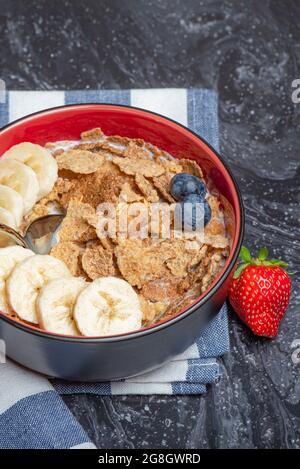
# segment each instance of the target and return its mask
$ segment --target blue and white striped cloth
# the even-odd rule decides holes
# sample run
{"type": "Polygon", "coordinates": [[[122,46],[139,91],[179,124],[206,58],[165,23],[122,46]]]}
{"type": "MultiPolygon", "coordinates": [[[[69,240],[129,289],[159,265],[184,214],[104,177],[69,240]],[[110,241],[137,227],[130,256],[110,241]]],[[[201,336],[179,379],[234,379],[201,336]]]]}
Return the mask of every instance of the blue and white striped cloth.
{"type": "MultiPolygon", "coordinates": [[[[226,304],[218,315],[190,348],[159,369],[135,378],[109,383],[71,383],[59,380],[49,380],[8,360],[5,364],[0,364],[0,448],[94,448],[83,430],[63,402],[58,394],[91,393],[101,395],[140,394],[203,394],[206,390],[206,385],[217,381],[220,373],[217,359],[229,350],[228,322],[226,304]]],[[[199,89],[150,89],[146,90],[48,91],[6,91],[6,103],[0,103],[0,126],[26,115],[46,108],[68,104],[89,102],[116,103],[135,106],[157,112],[175,120],[197,132],[216,148],[218,148],[217,94],[212,91],[199,89]]]]}

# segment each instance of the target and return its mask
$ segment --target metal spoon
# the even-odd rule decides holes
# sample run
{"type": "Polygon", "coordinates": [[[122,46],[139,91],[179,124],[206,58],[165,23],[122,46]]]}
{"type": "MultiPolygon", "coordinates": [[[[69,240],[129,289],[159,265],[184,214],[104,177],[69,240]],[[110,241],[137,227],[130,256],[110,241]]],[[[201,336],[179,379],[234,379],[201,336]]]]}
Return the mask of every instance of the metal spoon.
{"type": "Polygon", "coordinates": [[[4,234],[13,240],[15,244],[17,244],[25,248],[30,249],[37,254],[48,254],[55,243],[55,237],[62,221],[65,216],[64,214],[51,214],[36,219],[29,225],[24,236],[21,236],[18,232],[4,224],[0,224],[0,234],[4,234]]]}

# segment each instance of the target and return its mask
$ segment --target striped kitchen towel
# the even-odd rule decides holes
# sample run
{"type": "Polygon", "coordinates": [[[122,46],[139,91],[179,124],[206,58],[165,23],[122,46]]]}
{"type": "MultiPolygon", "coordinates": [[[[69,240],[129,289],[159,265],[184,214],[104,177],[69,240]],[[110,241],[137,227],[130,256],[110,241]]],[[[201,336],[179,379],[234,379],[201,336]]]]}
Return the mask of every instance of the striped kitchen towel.
{"type": "MultiPolygon", "coordinates": [[[[138,377],[109,383],[72,383],[59,380],[48,380],[7,360],[6,364],[0,364],[0,448],[60,448],[93,447],[85,433],[64,404],[59,394],[90,393],[101,395],[142,394],[203,394],[206,390],[206,384],[216,382],[220,373],[217,358],[229,351],[228,322],[226,304],[218,315],[200,336],[196,343],[183,353],[161,368],[138,377]]],[[[0,126],[31,113],[51,107],[67,104],[91,102],[124,104],[143,108],[162,114],[175,120],[197,132],[218,150],[217,94],[213,91],[200,89],[149,89],[147,90],[108,90],[62,91],[7,91],[0,105],[0,126]]]]}
{"type": "Polygon", "coordinates": [[[229,345],[227,311],[226,305],[224,305],[219,313],[216,317],[206,328],[194,344],[187,349],[186,351],[158,369],[136,377],[108,383],[74,383],[58,380],[52,380],[52,384],[60,394],[89,393],[102,395],[143,394],[201,394],[206,392],[206,385],[217,381],[220,375],[219,366],[217,359],[229,351],[229,345]]]}
{"type": "Polygon", "coordinates": [[[95,448],[82,428],[56,391],[46,378],[7,360],[7,363],[0,363],[0,449],[74,449],[79,448],[84,449],[95,448]]]}

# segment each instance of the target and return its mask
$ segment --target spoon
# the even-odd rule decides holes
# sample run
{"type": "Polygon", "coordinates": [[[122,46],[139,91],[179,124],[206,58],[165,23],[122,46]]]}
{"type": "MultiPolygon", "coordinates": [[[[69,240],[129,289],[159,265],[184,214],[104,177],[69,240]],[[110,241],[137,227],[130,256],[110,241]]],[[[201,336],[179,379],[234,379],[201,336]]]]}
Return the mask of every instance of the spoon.
{"type": "Polygon", "coordinates": [[[4,234],[13,240],[14,243],[31,250],[37,254],[48,254],[55,242],[55,237],[62,221],[65,216],[64,214],[51,214],[36,219],[29,225],[24,236],[21,236],[17,231],[6,225],[0,223],[0,234],[4,234]]]}

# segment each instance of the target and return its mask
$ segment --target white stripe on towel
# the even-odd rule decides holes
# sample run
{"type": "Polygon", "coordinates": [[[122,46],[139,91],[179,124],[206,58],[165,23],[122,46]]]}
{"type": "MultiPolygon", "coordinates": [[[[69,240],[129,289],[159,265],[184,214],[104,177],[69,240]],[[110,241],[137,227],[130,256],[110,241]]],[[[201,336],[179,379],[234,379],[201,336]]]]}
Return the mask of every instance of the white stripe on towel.
{"type": "Polygon", "coordinates": [[[9,91],[9,120],[13,121],[20,118],[32,113],[45,109],[53,107],[60,106],[65,104],[65,93],[62,91],[9,91]]]}
{"type": "Polygon", "coordinates": [[[170,362],[153,371],[131,378],[127,378],[126,381],[127,383],[131,382],[140,383],[151,383],[155,382],[162,383],[169,383],[173,381],[185,381],[189,367],[188,360],[181,360],[183,361],[170,362]]]}
{"type": "Polygon", "coordinates": [[[1,385],[0,390],[0,415],[20,400],[29,396],[46,391],[53,390],[52,386],[47,379],[38,374],[17,365],[8,359],[6,364],[0,364],[0,381],[1,385]]]}
{"type": "Polygon", "coordinates": [[[96,449],[96,446],[92,443],[88,442],[86,443],[82,443],[74,446],[69,449],[73,449],[71,450],[75,449],[96,449]]]}
{"type": "Polygon", "coordinates": [[[152,383],[148,382],[146,387],[144,383],[131,383],[126,380],[126,382],[111,382],[111,395],[122,395],[131,394],[135,395],[160,394],[172,394],[172,385],[169,383],[152,383]]]}
{"type": "Polygon", "coordinates": [[[187,89],[171,89],[151,89],[131,90],[131,105],[137,107],[143,108],[161,114],[174,120],[186,126],[188,121],[187,116],[187,89]]]}

